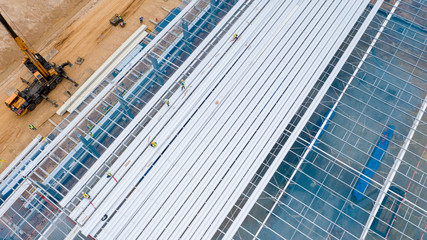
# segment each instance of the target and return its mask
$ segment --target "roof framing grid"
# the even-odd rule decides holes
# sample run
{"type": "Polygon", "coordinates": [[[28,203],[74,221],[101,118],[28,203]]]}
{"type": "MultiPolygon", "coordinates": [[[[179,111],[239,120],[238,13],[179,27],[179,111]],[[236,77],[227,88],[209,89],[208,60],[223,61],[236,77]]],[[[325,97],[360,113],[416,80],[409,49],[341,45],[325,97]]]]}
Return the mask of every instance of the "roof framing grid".
{"type": "MultiPolygon", "coordinates": [[[[381,5],[383,1],[377,1],[370,12],[343,55],[330,75],[322,88],[317,95],[315,99],[306,112],[304,116],[304,121],[301,121],[295,129],[289,138],[288,143],[293,143],[298,136],[308,118],[313,112],[332,82],[335,78],[358,42],[367,28],[381,5]]],[[[244,206],[229,228],[224,237],[226,239],[231,238],[236,232],[267,184],[283,158],[291,147],[290,144],[286,144],[279,153],[274,161],[269,168],[244,206]]],[[[301,161],[294,171],[298,171],[298,167],[301,165],[301,161]]],[[[356,19],[353,23],[355,23],[356,19]]]]}
{"type": "MultiPolygon", "coordinates": [[[[153,173],[147,177],[149,177],[149,176],[154,176],[155,174],[153,173]]],[[[158,167],[158,169],[162,168],[160,166],[155,166],[158,167]]],[[[362,8],[362,11],[364,8],[362,8]]],[[[353,26],[351,25],[350,27],[353,26]]],[[[332,53],[333,54],[334,51],[332,53]]],[[[323,69],[321,69],[322,71],[323,69]]],[[[319,70],[319,71],[321,71],[319,70]]],[[[273,89],[275,89],[273,88],[273,89]]],[[[320,68],[319,68],[320,69],[320,68]]],[[[147,181],[148,181],[148,180],[147,181]]]]}

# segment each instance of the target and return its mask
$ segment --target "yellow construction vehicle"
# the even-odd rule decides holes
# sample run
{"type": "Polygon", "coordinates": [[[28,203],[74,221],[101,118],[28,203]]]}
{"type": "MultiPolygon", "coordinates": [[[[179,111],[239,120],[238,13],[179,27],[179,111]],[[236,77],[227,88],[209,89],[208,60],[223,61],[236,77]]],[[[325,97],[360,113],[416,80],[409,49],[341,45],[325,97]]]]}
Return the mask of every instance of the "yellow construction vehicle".
{"type": "Polygon", "coordinates": [[[6,99],[5,103],[7,107],[17,114],[18,116],[22,116],[29,111],[34,110],[37,105],[41,103],[44,98],[54,104],[46,95],[53,90],[61,82],[63,77],[69,80],[76,86],[78,86],[78,84],[67,76],[63,68],[71,63],[67,62],[59,66],[54,63],[50,63],[44,59],[41,55],[28,47],[22,39],[18,36],[0,13],[0,21],[27,57],[24,60],[24,64],[34,76],[32,83],[29,82],[21,78],[21,79],[27,86],[24,90],[20,91],[19,90],[6,99]]]}

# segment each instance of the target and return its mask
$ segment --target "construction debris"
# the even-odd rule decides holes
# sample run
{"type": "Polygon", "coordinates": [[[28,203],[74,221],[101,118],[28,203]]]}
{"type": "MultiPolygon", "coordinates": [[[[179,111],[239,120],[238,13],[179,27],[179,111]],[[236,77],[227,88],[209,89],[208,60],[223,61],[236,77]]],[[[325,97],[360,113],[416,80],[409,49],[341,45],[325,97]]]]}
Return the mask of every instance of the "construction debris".
{"type": "Polygon", "coordinates": [[[84,62],[84,58],[78,57],[75,62],[75,64],[80,65],[84,62]]]}

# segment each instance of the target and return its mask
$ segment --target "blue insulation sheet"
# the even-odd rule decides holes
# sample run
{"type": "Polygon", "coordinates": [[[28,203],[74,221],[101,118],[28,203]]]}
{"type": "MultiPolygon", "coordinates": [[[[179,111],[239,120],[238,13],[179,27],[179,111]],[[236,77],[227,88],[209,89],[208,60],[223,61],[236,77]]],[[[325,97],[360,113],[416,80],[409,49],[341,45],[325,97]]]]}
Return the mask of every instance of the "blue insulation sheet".
{"type": "Polygon", "coordinates": [[[357,183],[353,194],[358,202],[360,200],[364,197],[364,194],[369,185],[370,182],[375,172],[378,168],[392,138],[395,127],[391,125],[383,134],[377,144],[376,148],[374,149],[370,158],[368,161],[366,166],[362,173],[362,174],[357,183]]]}

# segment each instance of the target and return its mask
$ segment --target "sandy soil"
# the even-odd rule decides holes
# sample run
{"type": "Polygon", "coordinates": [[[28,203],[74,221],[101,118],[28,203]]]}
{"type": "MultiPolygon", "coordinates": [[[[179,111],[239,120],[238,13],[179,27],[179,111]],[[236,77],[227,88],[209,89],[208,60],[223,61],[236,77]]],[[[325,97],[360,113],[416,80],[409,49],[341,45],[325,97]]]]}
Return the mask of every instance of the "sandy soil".
{"type": "MultiPolygon", "coordinates": [[[[75,65],[71,68],[66,68],[67,74],[81,85],[140,25],[139,16],[144,16],[144,22],[150,29],[154,29],[154,25],[149,23],[149,19],[163,19],[168,13],[160,7],[171,9],[181,4],[181,0],[50,0],[33,2],[25,0],[0,0],[1,11],[7,11],[7,19],[13,21],[13,26],[20,35],[25,34],[24,38],[34,48],[47,58],[54,55],[51,61],[60,64],[68,60],[74,63],[78,56],[85,59],[82,65],[75,65]],[[127,24],[125,28],[111,26],[108,21],[116,13],[122,14],[127,24]]],[[[54,125],[49,122],[48,118],[59,124],[65,116],[55,115],[57,109],[44,100],[34,111],[22,117],[18,117],[3,105],[0,106],[0,158],[6,161],[0,167],[0,172],[39,134],[46,136],[53,130],[54,125]],[[29,129],[28,124],[32,124],[38,129],[34,131],[29,129]]],[[[24,89],[19,77],[29,79],[30,75],[20,62],[25,57],[1,25],[0,28],[0,98],[1,102],[17,89],[24,89]]],[[[77,89],[68,81],[64,80],[49,96],[61,106],[69,97],[66,92],[74,93],[77,89]]]]}

